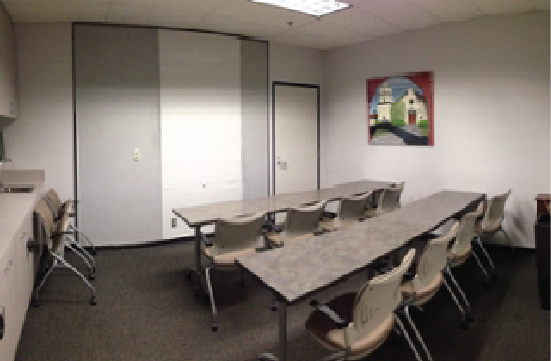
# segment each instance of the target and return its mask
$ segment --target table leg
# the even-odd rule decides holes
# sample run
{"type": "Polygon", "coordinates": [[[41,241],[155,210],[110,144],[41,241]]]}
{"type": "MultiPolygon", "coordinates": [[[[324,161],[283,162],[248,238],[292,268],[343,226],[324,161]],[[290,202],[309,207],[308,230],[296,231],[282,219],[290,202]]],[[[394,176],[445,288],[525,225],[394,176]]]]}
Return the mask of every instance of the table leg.
{"type": "Polygon", "coordinates": [[[287,361],[287,314],[286,310],[287,306],[284,301],[280,301],[279,308],[279,361],[287,361]]]}
{"type": "Polygon", "coordinates": [[[194,275],[197,280],[198,284],[197,282],[194,292],[197,297],[200,291],[200,284],[203,288],[203,291],[206,292],[206,285],[203,278],[203,271],[201,263],[201,229],[200,231],[201,226],[195,226],[194,229],[195,237],[194,242],[195,240],[195,265],[187,274],[188,278],[190,278],[194,275]]]}
{"type": "Polygon", "coordinates": [[[279,301],[279,307],[278,305],[279,313],[279,358],[274,355],[270,353],[263,353],[259,355],[258,360],[261,361],[287,361],[287,314],[286,310],[287,306],[284,301],[279,301]]]}

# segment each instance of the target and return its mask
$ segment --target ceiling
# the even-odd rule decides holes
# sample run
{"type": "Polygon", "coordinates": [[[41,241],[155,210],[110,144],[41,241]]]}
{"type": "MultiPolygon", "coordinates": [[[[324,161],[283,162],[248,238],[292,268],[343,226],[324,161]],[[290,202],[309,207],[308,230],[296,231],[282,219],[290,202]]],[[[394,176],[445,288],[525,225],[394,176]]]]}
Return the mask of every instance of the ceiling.
{"type": "Polygon", "coordinates": [[[1,0],[15,22],[102,22],[124,24],[152,25],[156,26],[199,29],[251,36],[266,40],[321,49],[326,49],[366,41],[411,29],[427,27],[441,23],[467,20],[476,16],[513,13],[550,9],[550,0],[349,0],[351,8],[322,17],[319,21],[314,17],[269,6],[251,3],[247,0],[1,0]]]}

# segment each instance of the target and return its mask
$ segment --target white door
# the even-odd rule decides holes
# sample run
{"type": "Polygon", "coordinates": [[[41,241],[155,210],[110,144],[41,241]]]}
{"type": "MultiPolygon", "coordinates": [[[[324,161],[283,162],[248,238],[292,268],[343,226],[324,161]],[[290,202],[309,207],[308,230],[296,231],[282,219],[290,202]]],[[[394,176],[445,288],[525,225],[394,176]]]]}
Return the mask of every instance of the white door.
{"type": "Polygon", "coordinates": [[[274,83],[273,89],[274,149],[273,159],[274,179],[274,194],[279,194],[317,189],[319,185],[319,128],[319,86],[281,83],[274,83]]]}

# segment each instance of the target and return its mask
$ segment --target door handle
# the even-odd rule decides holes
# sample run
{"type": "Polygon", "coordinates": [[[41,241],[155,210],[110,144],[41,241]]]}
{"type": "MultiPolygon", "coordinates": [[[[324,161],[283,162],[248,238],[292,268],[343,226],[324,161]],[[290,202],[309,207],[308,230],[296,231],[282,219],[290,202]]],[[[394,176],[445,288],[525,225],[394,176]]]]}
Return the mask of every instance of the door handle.
{"type": "Polygon", "coordinates": [[[5,317],[5,307],[0,305],[0,339],[1,341],[4,337],[5,331],[5,324],[6,326],[5,317]]]}

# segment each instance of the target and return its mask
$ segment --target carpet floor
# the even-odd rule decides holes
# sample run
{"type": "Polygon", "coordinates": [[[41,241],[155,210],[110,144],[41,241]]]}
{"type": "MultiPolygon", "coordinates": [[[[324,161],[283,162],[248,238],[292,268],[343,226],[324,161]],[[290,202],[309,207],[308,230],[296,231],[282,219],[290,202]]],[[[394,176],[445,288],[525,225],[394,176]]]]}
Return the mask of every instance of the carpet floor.
{"type": "MultiPolygon", "coordinates": [[[[185,269],[193,265],[193,245],[190,241],[140,248],[99,250],[96,257],[97,269],[96,286],[98,305],[88,305],[90,293],[83,283],[68,270],[55,270],[40,293],[41,306],[37,308],[29,307],[15,360],[23,361],[253,361],[263,351],[277,352],[278,343],[278,314],[270,310],[272,295],[265,287],[249,275],[245,275],[245,287],[239,285],[239,272],[213,272],[213,286],[218,308],[218,332],[210,332],[211,312],[209,303],[193,296],[193,285],[185,279],[185,269]]],[[[460,314],[444,287],[421,311],[413,310],[412,316],[432,353],[435,361],[549,361],[550,348],[549,313],[539,308],[534,251],[518,250],[513,258],[510,249],[503,247],[492,247],[488,250],[496,262],[498,279],[488,290],[485,286],[484,278],[473,259],[453,272],[471,301],[475,321],[467,331],[460,328],[460,314]]],[[[329,353],[312,338],[303,325],[312,308],[305,302],[288,308],[288,361],[314,361],[329,353]]],[[[415,357],[402,337],[393,332],[380,348],[368,356],[365,360],[414,361],[415,357]]],[[[365,279],[365,275],[356,275],[318,294],[316,298],[323,302],[342,292],[357,291],[365,279]]],[[[76,258],[72,264],[80,264],[76,258]]]]}

